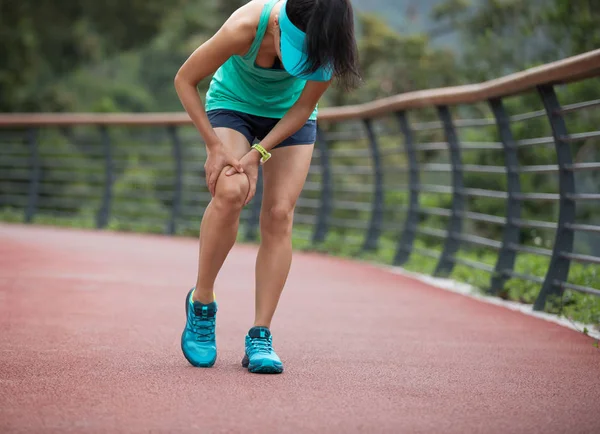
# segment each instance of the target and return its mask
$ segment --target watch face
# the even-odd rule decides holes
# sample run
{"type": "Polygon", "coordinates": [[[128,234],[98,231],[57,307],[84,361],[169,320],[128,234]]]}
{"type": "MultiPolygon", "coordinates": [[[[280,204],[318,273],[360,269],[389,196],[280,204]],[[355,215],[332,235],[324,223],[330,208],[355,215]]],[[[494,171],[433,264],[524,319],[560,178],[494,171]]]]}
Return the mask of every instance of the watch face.
{"type": "Polygon", "coordinates": [[[261,156],[260,161],[261,163],[265,163],[271,156],[271,154],[259,144],[256,144],[251,147],[257,150],[261,156]]]}

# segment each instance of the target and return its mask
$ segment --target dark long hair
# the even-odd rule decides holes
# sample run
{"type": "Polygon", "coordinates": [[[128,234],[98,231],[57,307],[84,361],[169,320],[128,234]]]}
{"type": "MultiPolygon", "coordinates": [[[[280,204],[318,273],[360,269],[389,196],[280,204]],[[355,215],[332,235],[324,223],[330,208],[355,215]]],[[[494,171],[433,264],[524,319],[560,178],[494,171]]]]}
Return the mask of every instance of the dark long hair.
{"type": "Polygon", "coordinates": [[[345,89],[352,89],[357,87],[360,80],[358,61],[358,50],[355,38],[353,9],[350,0],[287,0],[286,12],[291,22],[307,34],[307,43],[308,63],[306,67],[308,72],[313,72],[323,66],[330,66],[333,70],[333,75],[345,89]]]}

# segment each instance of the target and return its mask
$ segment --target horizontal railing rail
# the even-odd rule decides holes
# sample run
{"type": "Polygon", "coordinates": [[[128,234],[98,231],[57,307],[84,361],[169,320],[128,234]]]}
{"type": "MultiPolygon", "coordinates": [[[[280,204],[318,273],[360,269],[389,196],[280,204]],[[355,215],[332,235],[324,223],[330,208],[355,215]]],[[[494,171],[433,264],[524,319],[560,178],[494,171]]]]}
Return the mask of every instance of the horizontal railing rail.
{"type": "MultiPolygon", "coordinates": [[[[382,259],[400,266],[423,268],[437,276],[450,276],[462,269],[487,276],[486,291],[501,295],[507,291],[508,281],[518,280],[538,285],[534,308],[540,310],[566,290],[600,296],[600,158],[600,89],[600,49],[479,84],[418,91],[353,106],[320,109],[317,141],[309,174],[296,208],[294,235],[299,244],[332,252],[377,254],[382,259]],[[583,279],[574,279],[572,275],[597,267],[583,279]]],[[[0,114],[0,211],[2,219],[182,234],[197,234],[200,218],[211,197],[202,178],[205,150],[187,113],[91,114],[43,113],[0,114]]],[[[256,197],[242,213],[245,240],[258,239],[262,179],[261,175],[256,197]]]]}
{"type": "MultiPolygon", "coordinates": [[[[562,84],[600,75],[600,49],[573,57],[543,65],[482,83],[469,85],[411,92],[357,105],[321,109],[319,116],[319,122],[335,122],[351,119],[363,119],[403,110],[426,107],[474,103],[501,97],[503,98],[529,90],[539,85],[562,84]]],[[[0,114],[0,127],[31,126],[113,125],[143,126],[162,125],[190,125],[191,120],[185,111],[180,113],[151,113],[105,114],[77,113],[61,114],[47,113],[25,114],[18,113],[0,114]]],[[[576,110],[599,106],[600,101],[594,100],[576,104],[560,110],[566,111],[576,110]]],[[[457,122],[457,125],[472,126],[474,122],[484,125],[493,125],[494,119],[481,119],[457,122]]],[[[518,116],[514,120],[527,120],[530,116],[537,117],[545,116],[544,110],[518,116]]],[[[433,128],[442,128],[442,124],[437,121],[428,125],[419,125],[419,127],[429,130],[433,128]]]]}

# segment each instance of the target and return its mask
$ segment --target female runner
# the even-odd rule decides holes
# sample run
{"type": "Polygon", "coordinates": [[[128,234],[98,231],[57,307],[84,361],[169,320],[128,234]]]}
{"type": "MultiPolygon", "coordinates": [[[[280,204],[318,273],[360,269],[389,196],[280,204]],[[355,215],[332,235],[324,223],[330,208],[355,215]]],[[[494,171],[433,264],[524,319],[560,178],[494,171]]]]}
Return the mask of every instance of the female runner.
{"type": "Polygon", "coordinates": [[[354,33],[353,12],[350,0],[252,0],[233,13],[213,37],[196,49],[180,68],[175,79],[175,88],[182,104],[204,140],[207,150],[205,173],[212,199],[203,216],[200,228],[199,266],[196,284],[186,296],[186,323],[181,342],[183,354],[193,366],[213,367],[217,356],[215,329],[217,306],[214,296],[215,279],[236,239],[241,210],[255,195],[259,164],[263,164],[264,188],[260,220],[261,241],[256,262],[255,319],[245,338],[245,353],[242,363],[252,373],[281,373],[284,365],[273,349],[270,325],[290,269],[292,256],[291,232],[295,205],[305,182],[311,160],[315,140],[318,101],[335,79],[347,89],[353,88],[359,80],[357,47],[354,33]],[[204,106],[197,90],[197,83],[214,73],[204,106]]]}

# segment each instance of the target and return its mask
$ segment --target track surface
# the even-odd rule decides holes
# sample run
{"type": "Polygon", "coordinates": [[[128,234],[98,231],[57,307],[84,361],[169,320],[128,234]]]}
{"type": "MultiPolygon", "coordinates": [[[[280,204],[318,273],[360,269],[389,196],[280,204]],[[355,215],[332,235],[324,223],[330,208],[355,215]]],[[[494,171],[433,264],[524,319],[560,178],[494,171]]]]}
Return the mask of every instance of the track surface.
{"type": "Polygon", "coordinates": [[[600,352],[592,346],[592,340],[560,326],[441,290],[372,266],[317,255],[297,254],[273,327],[274,345],[287,368],[281,376],[259,376],[240,368],[244,336],[252,321],[255,247],[239,246],[233,250],[216,285],[220,309],[217,324],[219,355],[215,367],[206,370],[189,366],[179,350],[180,333],[184,324],[184,297],[196,275],[197,241],[186,239],[0,225],[0,432],[63,433],[73,432],[332,433],[600,433],[600,352]]]}

